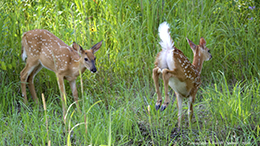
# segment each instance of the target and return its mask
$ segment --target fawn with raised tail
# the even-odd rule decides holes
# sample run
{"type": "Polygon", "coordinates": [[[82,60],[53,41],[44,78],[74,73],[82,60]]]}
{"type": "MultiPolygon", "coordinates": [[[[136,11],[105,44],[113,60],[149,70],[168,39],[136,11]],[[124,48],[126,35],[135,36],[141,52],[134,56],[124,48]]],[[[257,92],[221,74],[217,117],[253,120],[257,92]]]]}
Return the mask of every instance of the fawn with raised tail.
{"type": "Polygon", "coordinates": [[[168,85],[174,90],[177,97],[178,117],[178,128],[182,127],[181,126],[182,112],[182,103],[184,98],[188,98],[188,108],[189,122],[191,125],[191,121],[193,114],[193,102],[194,104],[196,94],[201,83],[200,79],[200,75],[202,67],[204,61],[209,61],[212,57],[209,50],[206,46],[206,42],[204,38],[200,38],[199,45],[196,45],[191,41],[187,38],[187,40],[193,52],[194,56],[192,65],[187,58],[183,53],[183,52],[176,48],[172,39],[170,35],[169,26],[167,22],[163,22],[158,28],[159,34],[161,40],[160,44],[162,49],[157,55],[155,63],[155,67],[153,70],[153,78],[157,95],[157,99],[155,107],[157,111],[161,107],[161,111],[165,110],[168,105],[170,101],[168,93],[168,85]],[[165,100],[162,106],[162,98],[161,94],[159,90],[159,85],[158,80],[161,73],[164,84],[165,100]]]}
{"type": "Polygon", "coordinates": [[[83,50],[83,48],[74,42],[73,43],[72,47],[68,46],[61,40],[53,34],[46,30],[39,29],[35,29],[24,33],[22,37],[22,53],[21,55],[23,60],[27,59],[25,68],[21,71],[20,76],[21,80],[22,96],[24,96],[24,103],[27,103],[26,86],[27,81],[33,100],[38,104],[38,99],[36,94],[34,85],[33,80],[36,74],[44,67],[56,73],[57,78],[61,97],[62,101],[63,111],[63,116],[66,112],[65,101],[64,102],[66,94],[64,83],[64,79],[68,80],[71,88],[74,99],[78,106],[78,94],[76,86],[76,80],[79,75],[79,72],[83,73],[87,69],[94,73],[97,71],[95,64],[96,57],[94,55],[95,52],[98,51],[102,44],[102,41],[101,41],[88,50],[83,50]]]}

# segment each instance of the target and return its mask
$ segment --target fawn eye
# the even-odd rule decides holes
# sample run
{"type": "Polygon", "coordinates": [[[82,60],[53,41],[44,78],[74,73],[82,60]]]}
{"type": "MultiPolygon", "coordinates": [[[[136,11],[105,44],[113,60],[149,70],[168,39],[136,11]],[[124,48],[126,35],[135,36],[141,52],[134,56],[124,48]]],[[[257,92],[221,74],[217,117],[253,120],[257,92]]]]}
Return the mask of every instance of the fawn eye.
{"type": "Polygon", "coordinates": [[[84,58],[85,61],[88,61],[88,58],[84,58]]]}
{"type": "Polygon", "coordinates": [[[210,50],[207,51],[210,53],[210,50]]]}

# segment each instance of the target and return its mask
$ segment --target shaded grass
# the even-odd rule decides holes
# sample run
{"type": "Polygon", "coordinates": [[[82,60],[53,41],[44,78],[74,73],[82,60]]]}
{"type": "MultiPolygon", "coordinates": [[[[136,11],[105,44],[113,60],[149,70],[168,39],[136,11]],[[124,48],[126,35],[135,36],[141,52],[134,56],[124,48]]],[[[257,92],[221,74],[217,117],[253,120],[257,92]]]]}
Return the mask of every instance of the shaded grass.
{"type": "MultiPolygon", "coordinates": [[[[88,98],[85,107],[82,111],[87,115],[87,133],[84,125],[80,125],[74,129],[70,137],[72,144],[79,145],[93,144],[92,145],[108,144],[110,140],[112,144],[119,145],[149,145],[153,144],[158,145],[166,145],[171,143],[188,144],[196,142],[227,143],[231,142],[243,144],[244,143],[255,145],[259,139],[259,116],[258,101],[252,100],[250,108],[242,108],[250,113],[248,121],[239,115],[239,109],[231,112],[228,105],[229,101],[235,100],[240,92],[235,92],[225,99],[221,98],[222,83],[220,82],[214,86],[206,88],[198,94],[194,108],[194,117],[192,127],[192,131],[188,129],[187,107],[184,105],[184,116],[183,129],[179,133],[175,130],[177,125],[177,115],[176,104],[174,101],[175,97],[171,99],[172,103],[165,112],[156,111],[154,106],[155,104],[155,96],[152,95],[152,92],[144,93],[150,88],[146,87],[140,88],[139,92],[123,92],[113,97],[114,99],[108,106],[103,102],[94,105],[88,114],[86,114],[89,108],[95,103],[94,99],[85,94],[83,98],[88,98]],[[148,115],[147,105],[150,105],[151,109],[148,115]],[[134,100],[128,100],[135,96],[134,100]],[[222,116],[223,111],[226,115],[222,116]],[[200,99],[201,95],[204,98],[200,99]],[[223,102],[218,100],[224,100],[223,102]]],[[[21,103],[13,102],[20,106],[13,105],[10,113],[5,113],[1,112],[1,121],[3,144],[7,145],[30,144],[41,144],[45,145],[47,142],[47,134],[45,125],[43,108],[31,105],[27,107],[21,103]]],[[[64,126],[62,119],[62,110],[61,105],[58,105],[49,100],[46,104],[47,108],[50,141],[54,145],[64,145],[67,141],[68,127],[64,126]]],[[[70,127],[82,122],[84,122],[84,116],[73,112],[77,109],[71,109],[68,114],[67,118],[70,122],[70,127]]],[[[248,88],[244,91],[243,96],[246,97],[254,95],[256,91],[248,88]]],[[[135,82],[133,86],[138,86],[139,82],[135,82]]],[[[257,81],[253,86],[258,85],[257,81]]]]}
{"type": "MultiPolygon", "coordinates": [[[[251,100],[249,108],[243,107],[248,101],[238,102],[234,102],[237,98],[241,96],[243,100],[250,100],[246,97],[252,97],[259,89],[257,81],[252,84],[244,83],[244,91],[242,96],[241,90],[233,89],[232,95],[226,95],[226,98],[222,98],[223,90],[229,90],[230,86],[224,87],[222,82],[215,83],[215,86],[209,86],[199,92],[194,107],[194,117],[191,131],[188,127],[187,106],[184,106],[184,113],[183,128],[180,133],[176,131],[177,123],[177,110],[174,96],[172,96],[170,105],[165,112],[155,111],[155,101],[156,95],[153,95],[153,91],[145,92],[150,90],[150,86],[138,87],[140,84],[137,79],[133,84],[133,89],[139,89],[137,93],[128,89],[112,97],[115,100],[111,100],[108,105],[103,101],[97,104],[94,98],[84,93],[86,100],[83,111],[87,118],[87,133],[84,125],[77,126],[72,132],[70,136],[71,143],[77,145],[84,145],[88,144],[97,145],[106,144],[110,143],[116,145],[150,145],[185,144],[200,143],[204,142],[209,143],[244,143],[252,145],[258,144],[259,140],[259,112],[258,108],[259,102],[256,100],[251,100]],[[230,108],[229,102],[235,104],[237,107],[242,106],[244,111],[250,115],[245,118],[240,115],[239,108],[230,108]],[[149,115],[147,107],[149,104],[151,108],[149,115]]],[[[46,131],[43,108],[32,104],[28,107],[17,101],[13,101],[13,104],[8,113],[1,111],[1,120],[0,125],[2,128],[2,142],[4,145],[33,144],[40,144],[45,145],[47,142],[47,131],[46,131]]],[[[84,116],[76,112],[76,108],[71,108],[68,113],[67,119],[70,123],[69,127],[63,124],[62,119],[62,109],[60,105],[50,100],[46,100],[50,141],[52,145],[63,145],[67,143],[68,129],[79,123],[84,122],[84,116]]]]}

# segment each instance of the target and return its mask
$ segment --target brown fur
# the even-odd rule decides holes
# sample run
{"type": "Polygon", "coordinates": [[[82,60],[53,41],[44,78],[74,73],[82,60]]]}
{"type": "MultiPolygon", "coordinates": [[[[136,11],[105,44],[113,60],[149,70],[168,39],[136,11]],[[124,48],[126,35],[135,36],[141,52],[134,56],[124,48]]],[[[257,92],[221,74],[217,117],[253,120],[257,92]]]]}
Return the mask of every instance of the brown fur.
{"type": "Polygon", "coordinates": [[[26,86],[27,81],[32,96],[35,102],[38,103],[38,99],[35,90],[33,82],[34,76],[44,67],[56,73],[62,101],[63,109],[63,116],[66,112],[65,97],[66,96],[64,84],[64,79],[68,80],[70,84],[72,91],[74,99],[78,106],[78,95],[76,85],[76,80],[79,75],[80,70],[82,74],[86,69],[88,69],[94,72],[96,71],[94,60],[95,57],[94,54],[102,45],[102,41],[93,46],[90,50],[83,50],[82,47],[75,43],[74,42],[72,47],[67,45],[61,40],[53,34],[46,30],[35,29],[37,30],[32,30],[25,33],[22,38],[22,49],[21,53],[25,52],[27,56],[26,65],[24,69],[20,73],[22,93],[24,97],[24,103],[27,103],[26,86]],[[77,50],[80,48],[80,51],[77,50]],[[88,59],[88,61],[85,60],[88,59]]]}
{"type": "MultiPolygon", "coordinates": [[[[163,103],[162,110],[164,110],[168,105],[170,101],[169,99],[168,92],[168,87],[170,78],[174,78],[179,80],[181,83],[185,83],[186,87],[187,88],[180,90],[186,92],[175,91],[177,98],[177,105],[178,109],[181,108],[179,111],[178,118],[178,127],[180,128],[181,119],[182,99],[183,98],[190,98],[189,107],[190,105],[190,111],[189,115],[190,115],[189,119],[191,120],[192,119],[193,111],[193,102],[194,104],[196,94],[201,83],[200,78],[200,74],[202,67],[203,61],[211,59],[211,54],[209,53],[209,49],[205,47],[206,43],[206,42],[203,37],[200,40],[200,45],[196,45],[188,39],[187,39],[189,44],[193,51],[194,55],[193,64],[190,63],[190,62],[184,54],[180,50],[175,47],[174,46],[173,52],[174,68],[173,70],[169,70],[169,68],[160,68],[159,64],[161,60],[159,59],[160,54],[162,51],[158,53],[156,59],[155,63],[155,67],[153,70],[153,78],[156,90],[157,95],[156,109],[161,106],[162,100],[161,94],[159,90],[159,86],[158,79],[160,73],[162,73],[163,83],[164,81],[165,97],[165,102],[163,103]]],[[[175,86],[179,86],[173,82],[174,87],[175,86]]],[[[178,87],[174,88],[178,89],[178,87]]]]}

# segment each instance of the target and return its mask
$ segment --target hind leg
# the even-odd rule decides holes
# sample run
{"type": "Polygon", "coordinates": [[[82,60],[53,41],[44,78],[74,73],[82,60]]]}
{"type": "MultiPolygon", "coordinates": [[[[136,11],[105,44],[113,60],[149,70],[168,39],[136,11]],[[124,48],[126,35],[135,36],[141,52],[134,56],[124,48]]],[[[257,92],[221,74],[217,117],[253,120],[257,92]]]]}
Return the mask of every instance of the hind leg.
{"type": "Polygon", "coordinates": [[[34,101],[38,104],[38,100],[35,90],[34,82],[33,81],[36,74],[42,69],[42,65],[38,64],[40,65],[36,66],[29,76],[28,79],[29,84],[28,84],[30,92],[34,101]]]}
{"type": "Polygon", "coordinates": [[[161,111],[165,110],[168,106],[170,102],[169,94],[168,93],[169,83],[169,79],[176,74],[175,70],[171,71],[173,70],[163,69],[162,74],[163,81],[164,83],[165,99],[165,100],[161,108],[161,111]]]}
{"type": "Polygon", "coordinates": [[[27,62],[25,68],[20,72],[21,86],[22,91],[22,95],[24,98],[24,103],[27,104],[28,100],[27,101],[26,88],[26,84],[28,80],[28,78],[31,73],[39,64],[39,62],[37,60],[33,61],[30,60],[29,62],[27,58],[27,62]]]}
{"type": "Polygon", "coordinates": [[[162,98],[159,88],[159,84],[158,79],[159,81],[159,75],[161,72],[159,68],[157,67],[153,69],[153,72],[152,77],[154,81],[155,89],[156,89],[157,97],[156,105],[155,106],[157,111],[160,107],[162,102],[162,98]]]}

